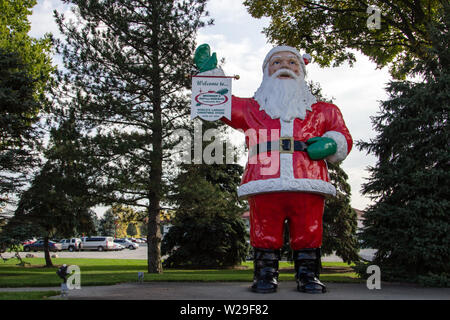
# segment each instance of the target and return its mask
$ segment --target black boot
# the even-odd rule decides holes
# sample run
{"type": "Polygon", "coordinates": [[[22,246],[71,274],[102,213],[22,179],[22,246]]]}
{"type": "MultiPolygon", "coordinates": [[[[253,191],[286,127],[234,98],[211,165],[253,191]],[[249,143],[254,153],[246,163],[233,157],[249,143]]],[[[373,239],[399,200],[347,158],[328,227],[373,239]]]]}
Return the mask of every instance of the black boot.
{"type": "Polygon", "coordinates": [[[278,284],[278,269],[280,257],[280,250],[265,249],[261,249],[255,248],[254,261],[254,277],[253,284],[251,288],[253,292],[262,293],[269,293],[276,292],[278,284]]]}
{"type": "Polygon", "coordinates": [[[296,274],[297,287],[298,291],[302,292],[311,293],[326,293],[326,286],[319,280],[320,270],[320,248],[315,248],[313,249],[305,249],[294,251],[294,259],[296,274]]]}

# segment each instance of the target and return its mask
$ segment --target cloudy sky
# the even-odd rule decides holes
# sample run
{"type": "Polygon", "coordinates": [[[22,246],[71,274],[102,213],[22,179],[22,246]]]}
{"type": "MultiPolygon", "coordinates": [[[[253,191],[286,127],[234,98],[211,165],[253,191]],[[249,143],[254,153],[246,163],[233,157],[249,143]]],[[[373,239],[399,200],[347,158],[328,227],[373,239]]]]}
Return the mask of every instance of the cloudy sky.
{"type": "MultiPolygon", "coordinates": [[[[198,35],[198,44],[209,43],[213,51],[217,53],[219,59],[224,57],[226,61],[224,68],[226,74],[231,75],[239,74],[241,78],[233,83],[233,94],[242,97],[252,97],[262,79],[261,64],[266,54],[273,46],[267,42],[262,30],[270,23],[268,19],[254,19],[247,12],[241,0],[210,0],[207,7],[211,17],[215,21],[213,26],[203,28],[198,35]]],[[[379,101],[386,99],[385,87],[390,78],[387,69],[376,69],[375,64],[371,62],[364,56],[357,54],[357,61],[351,69],[348,65],[337,68],[320,68],[312,63],[307,66],[308,79],[320,83],[326,97],[334,97],[334,102],[341,110],[347,125],[355,141],[362,140],[366,141],[375,136],[370,119],[379,109],[379,101]]],[[[370,199],[361,195],[361,185],[368,176],[366,168],[375,164],[376,158],[354,148],[342,165],[349,176],[349,182],[352,188],[352,207],[363,210],[370,203],[370,199]]],[[[69,9],[59,0],[38,0],[38,4],[33,9],[33,14],[30,19],[32,24],[31,36],[40,37],[47,32],[52,32],[56,38],[60,36],[53,18],[53,10],[64,12],[70,17],[69,9]]],[[[54,63],[59,63],[60,59],[55,56],[54,63]]],[[[242,135],[235,139],[244,139],[242,135]]]]}

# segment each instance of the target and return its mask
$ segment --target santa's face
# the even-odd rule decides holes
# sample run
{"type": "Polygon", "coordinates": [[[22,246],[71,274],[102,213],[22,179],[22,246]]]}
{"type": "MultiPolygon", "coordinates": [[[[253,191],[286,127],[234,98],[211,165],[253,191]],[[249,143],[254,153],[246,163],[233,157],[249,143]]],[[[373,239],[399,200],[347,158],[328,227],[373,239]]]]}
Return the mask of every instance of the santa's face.
{"type": "Polygon", "coordinates": [[[307,110],[312,110],[311,105],[317,101],[312,94],[304,79],[305,75],[298,58],[294,53],[286,51],[281,51],[273,54],[264,68],[264,74],[263,81],[258,89],[255,93],[254,97],[260,106],[260,110],[264,110],[272,119],[280,119],[286,122],[289,122],[296,118],[305,119],[307,110]]]}
{"type": "MultiPolygon", "coordinates": [[[[270,59],[268,65],[268,72],[270,77],[279,70],[285,69],[290,70],[298,76],[302,75],[301,74],[301,69],[300,62],[297,56],[290,52],[286,51],[282,51],[274,54],[270,59]]],[[[279,79],[292,79],[292,76],[290,74],[281,72],[277,77],[279,79]]]]}

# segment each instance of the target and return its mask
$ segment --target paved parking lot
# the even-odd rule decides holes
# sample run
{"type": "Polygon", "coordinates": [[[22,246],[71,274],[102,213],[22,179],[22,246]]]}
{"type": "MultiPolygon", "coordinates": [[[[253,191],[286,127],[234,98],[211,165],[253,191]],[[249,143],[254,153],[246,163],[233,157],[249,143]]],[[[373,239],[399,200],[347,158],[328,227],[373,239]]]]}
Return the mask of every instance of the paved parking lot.
{"type": "MultiPolygon", "coordinates": [[[[77,258],[106,259],[138,259],[147,260],[147,244],[139,244],[139,248],[135,250],[125,249],[121,251],[105,251],[101,252],[95,251],[91,251],[69,252],[66,250],[51,254],[56,254],[60,258],[77,258]]],[[[327,262],[340,262],[343,260],[338,257],[334,255],[330,255],[322,258],[322,261],[327,262]]],[[[374,250],[366,249],[368,250],[361,250],[360,255],[364,258],[370,260],[373,254],[374,250]]],[[[38,252],[29,252],[36,257],[44,257],[44,253],[42,251],[38,252]]],[[[3,256],[7,258],[15,255],[6,253],[3,256]]],[[[24,257],[27,253],[22,251],[21,256],[24,257]]]]}
{"type": "MultiPolygon", "coordinates": [[[[95,251],[90,251],[70,252],[66,250],[60,252],[52,253],[50,254],[56,254],[60,258],[77,258],[106,259],[140,259],[147,260],[147,244],[139,244],[139,248],[135,250],[125,249],[118,251],[105,251],[101,252],[95,251]]],[[[44,257],[44,252],[39,251],[37,252],[28,252],[37,257],[44,257]]],[[[9,257],[15,254],[1,254],[5,257],[9,257]]],[[[22,252],[20,254],[23,258],[28,253],[22,252]]]]}

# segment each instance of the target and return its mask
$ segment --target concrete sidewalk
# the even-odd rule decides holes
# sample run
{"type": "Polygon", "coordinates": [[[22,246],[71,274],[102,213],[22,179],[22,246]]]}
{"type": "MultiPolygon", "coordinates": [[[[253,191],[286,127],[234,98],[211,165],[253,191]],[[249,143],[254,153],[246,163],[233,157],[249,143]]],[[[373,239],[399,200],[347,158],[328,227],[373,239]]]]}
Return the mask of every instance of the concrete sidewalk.
{"type": "MultiPolygon", "coordinates": [[[[359,284],[327,283],[328,292],[324,294],[313,295],[297,292],[295,281],[284,281],[279,284],[278,292],[270,294],[256,294],[249,290],[250,283],[242,282],[167,282],[127,283],[110,286],[86,286],[78,290],[70,290],[68,296],[68,300],[450,300],[450,288],[426,288],[408,284],[381,283],[381,290],[368,290],[365,283],[359,284]]],[[[1,288],[0,291],[36,291],[59,290],[59,288],[1,288]]]]}

